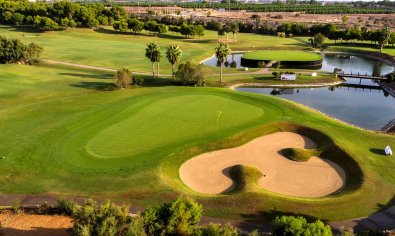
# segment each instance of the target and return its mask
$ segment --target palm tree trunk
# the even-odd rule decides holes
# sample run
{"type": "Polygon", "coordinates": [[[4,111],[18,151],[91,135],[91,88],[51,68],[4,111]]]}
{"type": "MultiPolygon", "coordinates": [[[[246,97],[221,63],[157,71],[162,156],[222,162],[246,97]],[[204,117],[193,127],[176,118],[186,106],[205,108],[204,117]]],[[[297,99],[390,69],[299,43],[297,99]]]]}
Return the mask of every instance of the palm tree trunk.
{"type": "Polygon", "coordinates": [[[157,76],[159,79],[159,62],[157,62],[157,76]]]}
{"type": "Polygon", "coordinates": [[[235,34],[233,32],[233,44],[235,41],[235,34]]]}
{"type": "Polygon", "coordinates": [[[152,64],[152,67],[153,79],[155,79],[155,74],[154,61],[152,64]]]}
{"type": "Polygon", "coordinates": [[[220,83],[222,83],[223,77],[222,78],[223,74],[222,76],[223,70],[223,64],[221,61],[220,72],[220,83]]]}
{"type": "Polygon", "coordinates": [[[174,64],[172,64],[172,79],[174,80],[175,79],[174,68],[174,64]]]}

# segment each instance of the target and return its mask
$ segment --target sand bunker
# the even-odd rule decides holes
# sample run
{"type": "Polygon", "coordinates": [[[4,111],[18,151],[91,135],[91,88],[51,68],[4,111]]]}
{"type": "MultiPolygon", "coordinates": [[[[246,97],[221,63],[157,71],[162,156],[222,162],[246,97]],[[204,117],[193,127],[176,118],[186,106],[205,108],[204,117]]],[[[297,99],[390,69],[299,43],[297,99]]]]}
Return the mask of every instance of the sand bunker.
{"type": "Polygon", "coordinates": [[[200,155],[189,160],[182,165],[180,169],[180,178],[185,184],[195,191],[203,193],[216,194],[227,192],[231,190],[235,187],[233,182],[228,176],[228,168],[237,165],[246,165],[258,168],[264,176],[258,180],[258,185],[265,189],[281,194],[300,197],[321,197],[333,193],[343,187],[346,177],[345,171],[337,164],[331,161],[317,157],[312,157],[308,162],[297,162],[287,159],[278,152],[285,148],[315,148],[316,144],[311,140],[298,134],[290,132],[280,132],[257,138],[239,147],[221,150],[200,155]]]}

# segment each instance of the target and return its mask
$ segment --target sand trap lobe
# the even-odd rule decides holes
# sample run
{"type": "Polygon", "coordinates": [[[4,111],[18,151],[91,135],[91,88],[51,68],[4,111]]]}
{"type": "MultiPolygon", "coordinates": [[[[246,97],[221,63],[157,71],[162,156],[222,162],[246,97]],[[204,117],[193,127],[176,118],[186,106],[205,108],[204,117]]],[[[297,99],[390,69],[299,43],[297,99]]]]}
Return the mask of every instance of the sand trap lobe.
{"type": "Polygon", "coordinates": [[[274,192],[286,195],[300,197],[320,197],[328,195],[337,191],[343,187],[346,179],[345,171],[337,164],[329,160],[317,157],[312,157],[308,162],[297,162],[287,159],[278,152],[285,148],[315,148],[316,144],[311,140],[301,135],[290,132],[280,132],[257,138],[241,146],[234,148],[215,151],[197,156],[189,160],[182,165],[179,172],[181,180],[194,191],[210,194],[217,194],[227,192],[234,188],[234,183],[228,176],[228,168],[237,165],[246,165],[258,168],[264,176],[258,180],[258,185],[263,188],[274,192]]]}

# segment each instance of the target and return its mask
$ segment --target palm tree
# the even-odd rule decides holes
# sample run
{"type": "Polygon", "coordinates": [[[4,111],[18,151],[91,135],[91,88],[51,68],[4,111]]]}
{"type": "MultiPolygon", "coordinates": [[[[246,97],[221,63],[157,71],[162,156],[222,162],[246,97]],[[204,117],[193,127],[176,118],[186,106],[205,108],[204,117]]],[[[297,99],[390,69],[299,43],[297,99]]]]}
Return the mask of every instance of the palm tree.
{"type": "Polygon", "coordinates": [[[148,43],[147,46],[145,56],[151,61],[152,65],[153,78],[155,79],[155,66],[154,68],[155,62],[158,63],[158,71],[157,75],[159,78],[159,64],[161,57],[160,48],[157,44],[153,43],[148,43]]]}
{"type": "Polygon", "coordinates": [[[224,32],[225,30],[226,35],[226,39],[228,42],[228,35],[231,31],[231,27],[228,25],[224,25],[223,28],[224,32]]]}
{"type": "Polygon", "coordinates": [[[171,64],[172,66],[172,78],[174,79],[175,74],[174,71],[174,67],[177,62],[180,61],[182,55],[182,51],[178,45],[169,45],[166,49],[166,57],[171,64]]]}
{"type": "Polygon", "coordinates": [[[231,25],[231,31],[233,35],[233,42],[237,41],[236,40],[236,37],[235,37],[238,33],[239,32],[239,28],[238,24],[235,23],[231,25]]]}
{"type": "Polygon", "coordinates": [[[220,63],[220,69],[221,67],[220,74],[220,81],[222,84],[222,72],[223,66],[225,62],[230,54],[231,50],[228,44],[220,43],[215,49],[215,55],[220,63]]]}
{"type": "Polygon", "coordinates": [[[223,28],[221,28],[217,31],[218,37],[218,42],[222,41],[219,39],[223,39],[222,38],[225,34],[225,32],[223,28]]]}

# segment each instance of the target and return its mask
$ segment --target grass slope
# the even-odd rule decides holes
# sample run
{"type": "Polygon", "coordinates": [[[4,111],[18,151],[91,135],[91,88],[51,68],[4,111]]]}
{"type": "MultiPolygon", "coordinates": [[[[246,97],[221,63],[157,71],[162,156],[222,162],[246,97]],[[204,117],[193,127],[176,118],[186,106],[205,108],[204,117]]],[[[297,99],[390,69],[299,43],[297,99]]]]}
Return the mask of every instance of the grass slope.
{"type": "MultiPolygon", "coordinates": [[[[156,204],[173,199],[180,194],[188,195],[197,199],[204,205],[207,215],[218,217],[249,218],[261,218],[274,211],[292,212],[330,220],[343,219],[367,215],[391,204],[395,193],[395,160],[378,154],[374,150],[381,148],[383,144],[395,146],[395,137],[361,130],[346,126],[296,104],[277,98],[216,88],[152,87],[107,92],[112,75],[92,71],[72,70],[68,68],[13,65],[1,65],[0,78],[3,88],[0,93],[0,155],[5,156],[0,162],[0,193],[59,193],[97,196],[130,202],[140,205],[156,204]],[[364,178],[352,169],[348,172],[350,186],[341,193],[318,199],[304,199],[280,196],[263,190],[215,196],[194,193],[180,181],[178,174],[179,166],[188,159],[200,153],[240,145],[256,137],[286,129],[289,123],[311,127],[326,134],[352,158],[334,149],[329,150],[321,156],[335,158],[342,165],[358,162],[364,178]],[[89,154],[89,145],[95,151],[107,157],[120,156],[119,158],[104,158],[89,154]],[[217,123],[219,109],[222,116],[217,123]],[[173,132],[182,135],[182,139],[178,138],[173,132]],[[108,147],[105,151],[100,145],[108,147]]],[[[320,138],[310,137],[315,141],[320,138]]]]}
{"type": "Polygon", "coordinates": [[[311,157],[320,155],[320,151],[313,149],[294,148],[287,148],[282,150],[281,149],[281,153],[287,158],[291,160],[301,162],[308,161],[311,157]]]}
{"type": "Polygon", "coordinates": [[[322,60],[322,56],[320,54],[309,52],[300,51],[282,50],[266,50],[262,51],[258,51],[248,52],[243,55],[243,58],[253,60],[275,61],[315,61],[322,60]]]}

